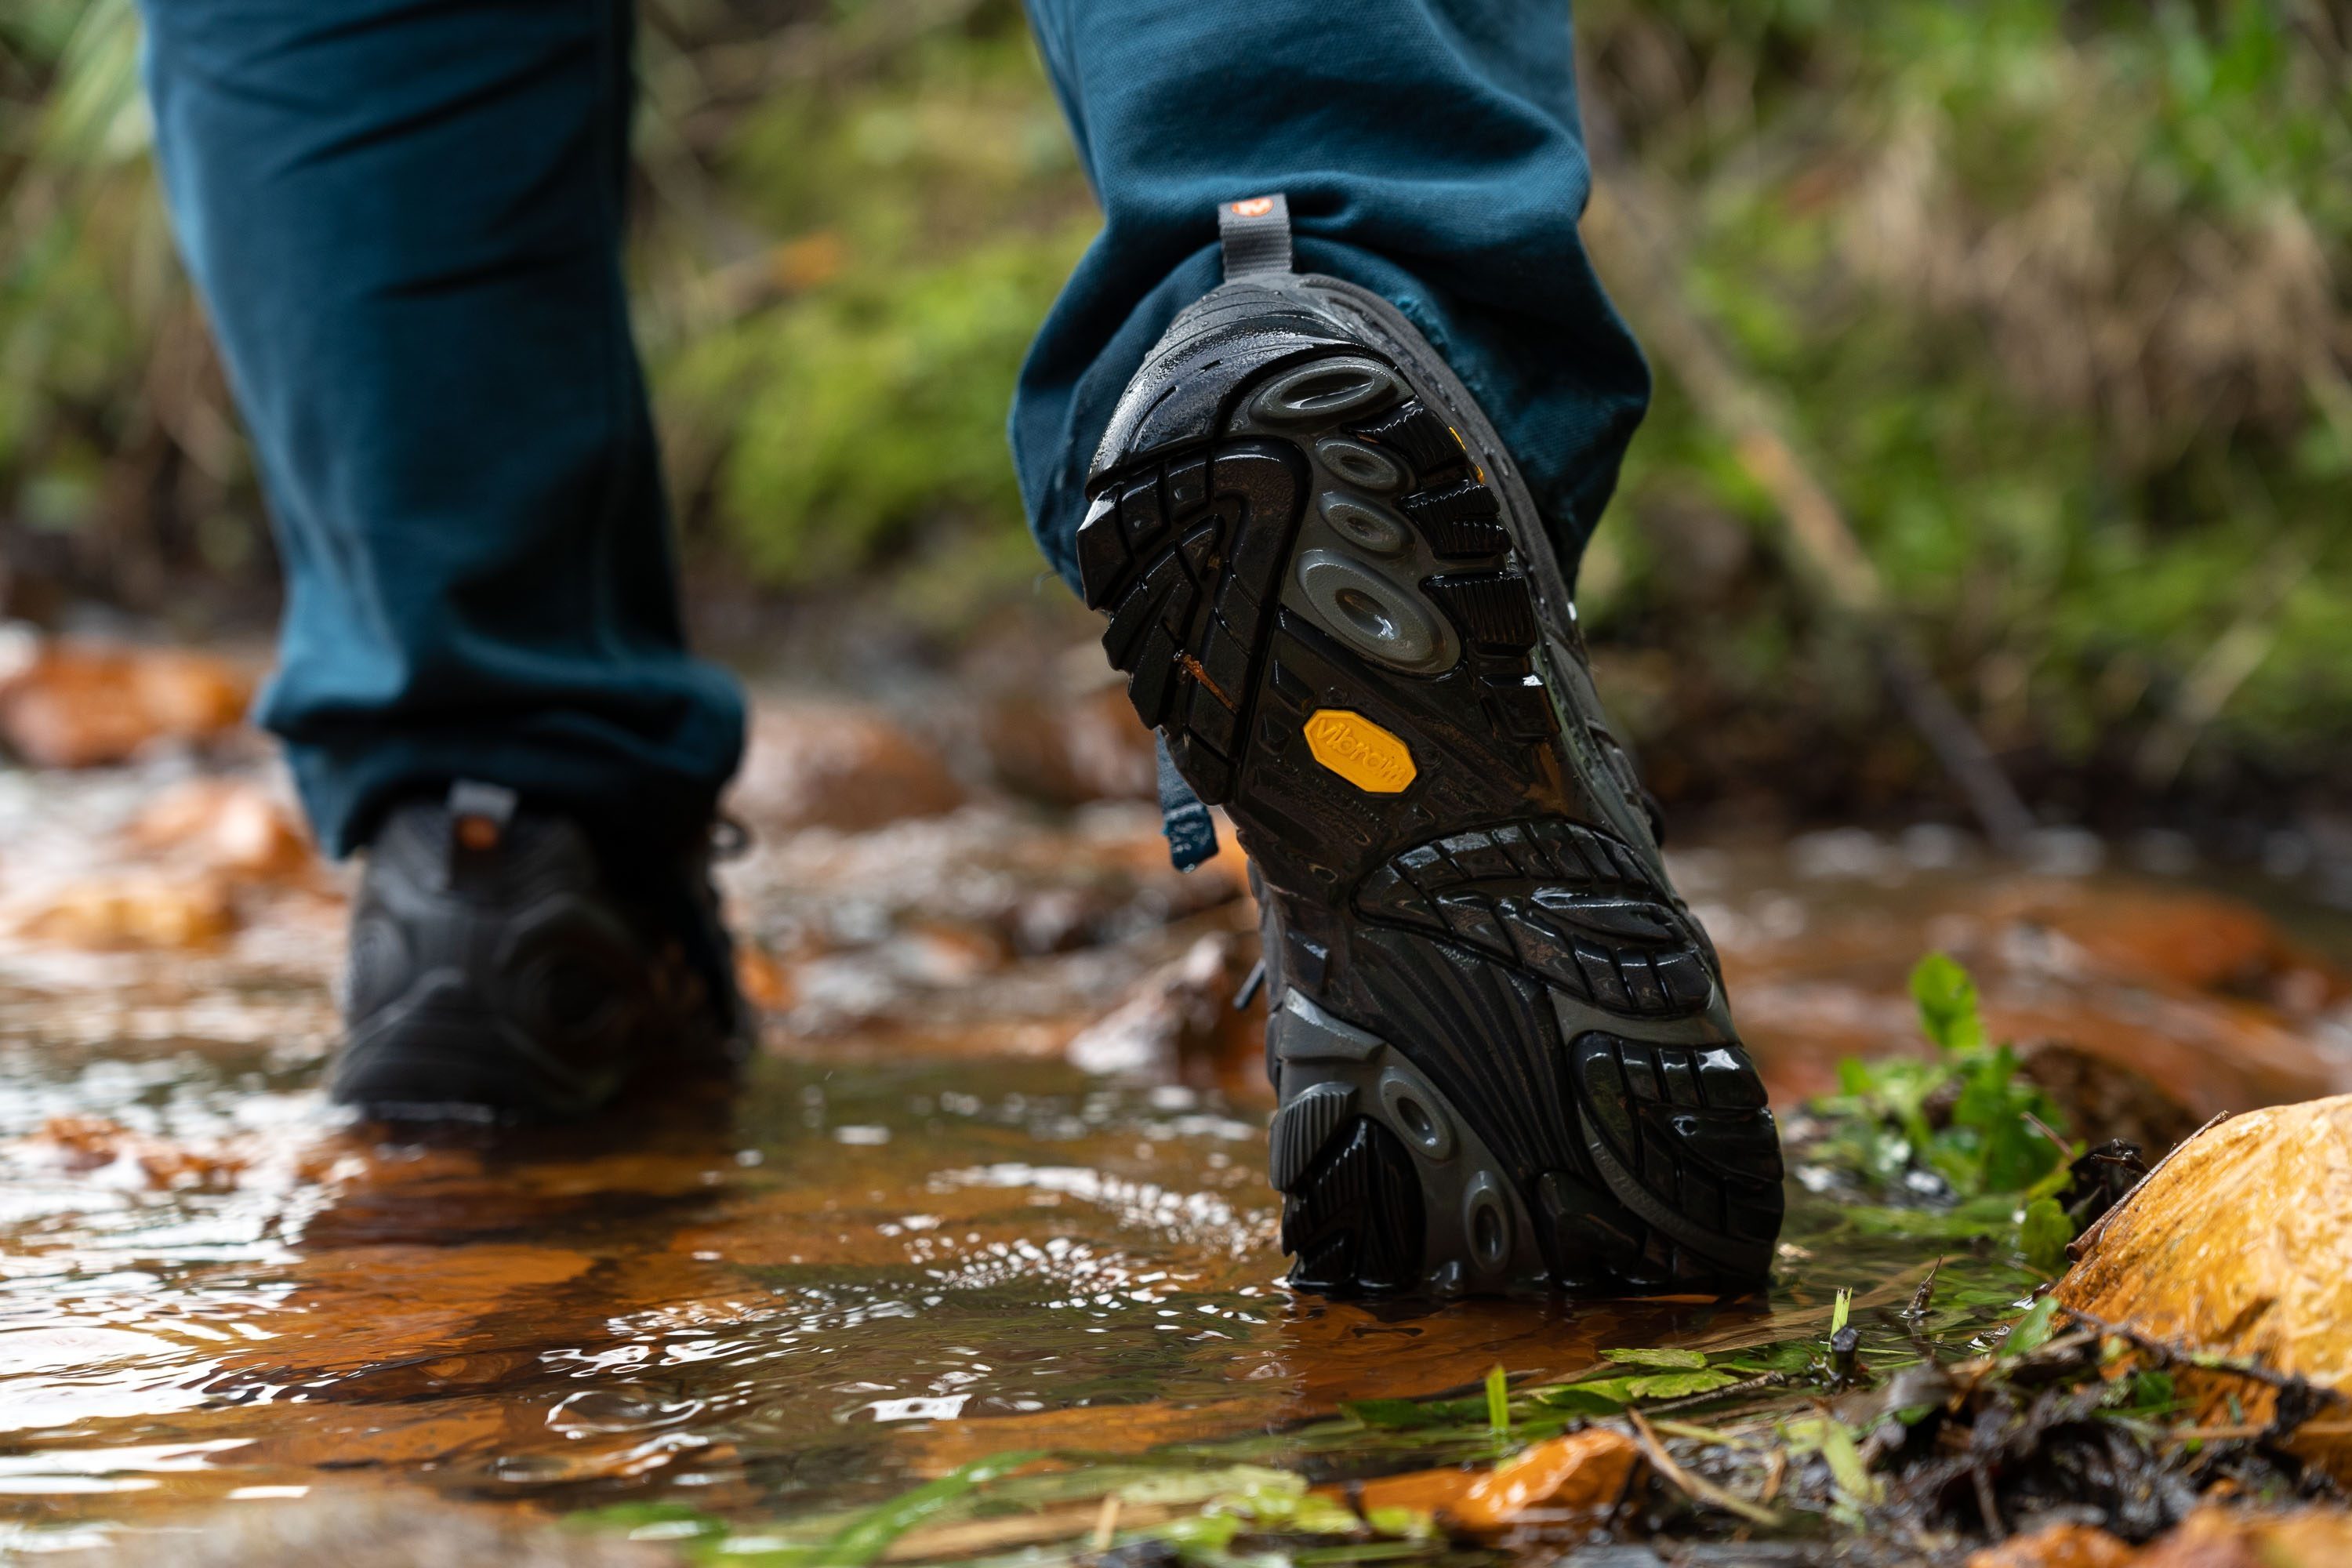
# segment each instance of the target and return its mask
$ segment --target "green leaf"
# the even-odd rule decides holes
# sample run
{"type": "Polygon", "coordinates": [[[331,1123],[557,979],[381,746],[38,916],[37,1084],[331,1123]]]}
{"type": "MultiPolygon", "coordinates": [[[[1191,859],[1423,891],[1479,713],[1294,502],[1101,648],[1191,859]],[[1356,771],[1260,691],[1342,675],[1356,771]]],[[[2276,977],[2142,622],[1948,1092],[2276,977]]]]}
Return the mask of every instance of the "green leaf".
{"type": "Polygon", "coordinates": [[[2045,1296],[2036,1301],[2013,1327],[2000,1347],[1999,1355],[2005,1358],[2021,1356],[2038,1348],[2051,1338],[2057,1304],[2054,1297],[2045,1296]]]}
{"type": "Polygon", "coordinates": [[[1498,1363],[1489,1369],[1485,1381],[1487,1422],[1490,1431],[1497,1437],[1507,1436],[1510,1426],[1507,1375],[1504,1367],[1498,1363]]]}
{"type": "Polygon", "coordinates": [[[1836,1293],[1830,1322],[1830,1334],[1833,1336],[1845,1328],[1848,1324],[1853,1292],[1850,1288],[1842,1288],[1836,1293]]]}
{"type": "Polygon", "coordinates": [[[1705,1353],[1695,1350],[1670,1348],[1639,1348],[1635,1349],[1604,1349],[1600,1352],[1605,1360],[1618,1364],[1665,1369],[1696,1370],[1708,1364],[1705,1353]]]}
{"type": "Polygon", "coordinates": [[[2021,1114],[2013,1114],[2010,1121],[1989,1131],[1985,1143],[1981,1181],[1986,1192],[2017,1193],[2031,1187],[2061,1162],[2061,1152],[2048,1139],[2023,1120],[2021,1114]]]}
{"type": "Polygon", "coordinates": [[[2169,1373],[2158,1370],[2141,1370],[2132,1373],[2127,1383],[2129,1408],[2138,1415],[2150,1415],[2171,1413],[2179,1403],[2175,1382],[2169,1373]]]}
{"type": "Polygon", "coordinates": [[[1738,1383],[1740,1379],[1736,1373],[1715,1369],[1706,1369],[1657,1373],[1631,1380],[1627,1390],[1633,1397],[1669,1399],[1706,1393],[1738,1383]]]}
{"type": "Polygon", "coordinates": [[[1427,1510],[1391,1505],[1366,1509],[1363,1521],[1380,1535],[1423,1541],[1434,1535],[1436,1529],[1433,1514],[1427,1510]]]}
{"type": "Polygon", "coordinates": [[[1909,985],[1919,1014],[1923,1033],[1942,1050],[1948,1053],[1970,1053],[1982,1050],[1986,1044],[1976,987],[1967,970],[1941,952],[1929,953],[1912,970],[1909,985]]]}
{"type": "Polygon", "coordinates": [[[1221,1553],[1240,1531],[1244,1522],[1238,1515],[1223,1513],[1182,1516],[1153,1528],[1147,1532],[1181,1548],[1188,1547],[1221,1553]]]}
{"type": "Polygon", "coordinates": [[[1533,1397],[1546,1407],[1576,1415],[1602,1415],[1617,1414],[1633,1396],[1631,1387],[1639,1379],[1629,1377],[1593,1380],[1537,1391],[1533,1397]]]}
{"type": "Polygon", "coordinates": [[[1384,1429],[1409,1430],[1444,1423],[1444,1417],[1434,1415],[1424,1405],[1402,1399],[1377,1399],[1342,1403],[1341,1411],[1367,1426],[1384,1429]]]}
{"type": "Polygon", "coordinates": [[[1303,1479],[1292,1472],[1265,1466],[1244,1463],[1208,1468],[1171,1468],[1121,1484],[1116,1489],[1124,1502],[1139,1506],[1192,1506],[1215,1500],[1244,1499],[1255,1505],[1270,1495],[1294,1495],[1306,1490],[1303,1479]]]}
{"type": "Polygon", "coordinates": [[[811,1568],[861,1568],[876,1560],[899,1535],[969,1495],[976,1488],[1044,1457],[1043,1452],[1016,1450],[976,1460],[876,1507],[847,1525],[815,1550],[810,1559],[811,1568]]]}
{"type": "Polygon", "coordinates": [[[2069,1265],[2066,1247],[2074,1238],[2076,1228],[2063,1208],[2054,1198],[2042,1197],[2027,1205],[2020,1229],[2020,1247],[2029,1266],[2044,1274],[2053,1276],[2063,1273],[2069,1265]]]}
{"type": "Polygon", "coordinates": [[[1820,1437],[1822,1452],[1831,1470],[1834,1485],[1846,1498],[1858,1504],[1876,1503],[1883,1493],[1882,1483],[1865,1468],[1851,1429],[1834,1418],[1824,1418],[1822,1423],[1820,1437]]]}

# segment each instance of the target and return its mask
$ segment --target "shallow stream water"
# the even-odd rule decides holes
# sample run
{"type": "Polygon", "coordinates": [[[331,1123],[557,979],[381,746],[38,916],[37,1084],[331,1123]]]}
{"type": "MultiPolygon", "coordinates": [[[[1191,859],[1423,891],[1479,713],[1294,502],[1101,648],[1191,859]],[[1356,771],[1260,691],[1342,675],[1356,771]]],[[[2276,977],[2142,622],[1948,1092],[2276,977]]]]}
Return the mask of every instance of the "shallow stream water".
{"type": "MultiPolygon", "coordinates": [[[[1349,1400],[1429,1394],[1473,1383],[1497,1363],[1516,1375],[1573,1373],[1608,1346],[1752,1342],[1801,1332],[1846,1286],[1865,1304],[1906,1297],[1927,1259],[1919,1244],[1859,1238],[1803,1189],[1770,1297],[1745,1303],[1458,1302],[1432,1311],[1322,1302],[1284,1289],[1247,1024],[1166,1057],[1101,1042],[1071,1065],[1069,1040],[1207,942],[1247,943],[1232,858],[1181,883],[1166,869],[1148,808],[1107,805],[1065,818],[989,803],[867,832],[776,839],[728,874],[772,1011],[770,1044],[740,1091],[630,1109],[582,1128],[416,1131],[351,1121],[315,1089],[331,1031],[340,883],[318,868],[237,884],[234,931],[193,944],[66,939],[23,911],[0,958],[0,1547],[24,1554],[134,1540],[207,1507],[278,1508],[347,1489],[403,1487],[559,1515],[621,1501],[678,1500],[744,1526],[872,1500],[1001,1449],[1124,1455],[1272,1433],[1255,1458],[1344,1475],[1349,1455],[1284,1450],[1281,1434],[1349,1400]]],[[[1992,867],[1957,835],[1926,830],[1677,850],[1677,877],[1723,945],[1741,1024],[1784,1105],[1826,1087],[1838,1056],[1915,1047],[1903,974],[1924,950],[1948,948],[1979,972],[1997,1033],[2065,1039],[2148,1071],[2193,1115],[2352,1088],[2351,935],[2341,915],[2251,888],[2270,908],[2215,889],[2228,874],[2058,842],[2042,869],[1992,867]]],[[[14,900],[54,908],[106,862],[146,863],[121,837],[157,781],[125,774],[76,784],[13,779],[0,819],[14,900]]]]}

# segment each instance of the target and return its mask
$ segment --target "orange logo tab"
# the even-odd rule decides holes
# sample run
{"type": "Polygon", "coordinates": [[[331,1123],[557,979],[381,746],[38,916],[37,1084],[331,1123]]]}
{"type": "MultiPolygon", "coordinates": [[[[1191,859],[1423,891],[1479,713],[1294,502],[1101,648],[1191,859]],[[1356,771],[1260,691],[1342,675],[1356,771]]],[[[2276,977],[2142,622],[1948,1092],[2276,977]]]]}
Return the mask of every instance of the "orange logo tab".
{"type": "Polygon", "coordinates": [[[1273,210],[1273,198],[1261,196],[1231,203],[1231,211],[1237,216],[1246,218],[1264,216],[1273,210]]]}
{"type": "Polygon", "coordinates": [[[1315,761],[1366,793],[1390,795],[1401,793],[1414,780],[1418,772],[1407,748],[1398,737],[1363,716],[1349,710],[1324,709],[1312,713],[1302,729],[1315,761]]]}

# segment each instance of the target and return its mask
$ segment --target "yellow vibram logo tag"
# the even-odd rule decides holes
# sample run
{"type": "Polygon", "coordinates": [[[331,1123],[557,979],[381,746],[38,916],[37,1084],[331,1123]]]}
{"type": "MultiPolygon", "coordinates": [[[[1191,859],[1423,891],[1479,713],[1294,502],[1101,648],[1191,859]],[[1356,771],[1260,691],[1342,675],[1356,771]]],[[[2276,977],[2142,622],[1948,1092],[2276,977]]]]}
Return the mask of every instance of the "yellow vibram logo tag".
{"type": "Polygon", "coordinates": [[[1415,779],[1417,769],[1405,744],[1393,734],[1362,716],[1349,710],[1324,709],[1311,714],[1303,728],[1311,752],[1318,762],[1365,793],[1393,795],[1402,791],[1415,779]]]}

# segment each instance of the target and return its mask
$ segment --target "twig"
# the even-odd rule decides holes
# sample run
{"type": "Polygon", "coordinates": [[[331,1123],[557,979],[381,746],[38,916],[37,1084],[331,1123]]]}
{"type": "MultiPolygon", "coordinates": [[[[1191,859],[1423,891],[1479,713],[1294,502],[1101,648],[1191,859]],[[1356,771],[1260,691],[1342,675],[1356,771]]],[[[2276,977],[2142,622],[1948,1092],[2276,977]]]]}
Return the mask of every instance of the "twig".
{"type": "Polygon", "coordinates": [[[1627,1415],[1643,1453],[1658,1474],[1696,1502],[1728,1511],[1760,1526],[1778,1526],[1780,1517],[1771,1510],[1749,1501],[1684,1469],[1665,1449],[1641,1412],[1628,1409],[1627,1415]]]}
{"type": "MultiPolygon", "coordinates": [[[[885,1563],[932,1562],[994,1553],[1059,1542],[1074,1542],[1089,1538],[1089,1531],[1099,1527],[1101,1511],[1081,1506],[1042,1513],[967,1521],[919,1529],[894,1540],[877,1560],[885,1563]]],[[[1180,1511],[1171,1506],[1153,1504],[1121,1510],[1118,1519],[1133,1529],[1167,1521],[1180,1511]]]]}
{"type": "Polygon", "coordinates": [[[1971,1459],[1969,1468],[1976,1500],[1979,1510],[1981,1523],[1986,1533],[1997,1542],[2010,1533],[2000,1510],[1990,1475],[1982,1459],[1971,1459]]]}
{"type": "Polygon", "coordinates": [[[2025,1110],[2021,1113],[2024,1120],[2059,1151],[2062,1158],[2070,1161],[2075,1158],[2074,1145],[2060,1133],[2030,1110],[2025,1110]]]}
{"type": "Polygon", "coordinates": [[[2091,1313],[2062,1303],[2058,1310],[2102,1336],[2120,1339],[2136,1348],[2172,1364],[2194,1370],[2236,1375],[2321,1405],[2344,1402],[2345,1396],[2332,1388],[2313,1383],[2298,1374],[2277,1371],[2262,1363],[2174,1342],[2128,1325],[2109,1322],[2091,1313]]]}
{"type": "Polygon", "coordinates": [[[1679,1436],[1719,1447],[1738,1448],[1752,1448],[1760,1446],[1750,1439],[1730,1432],[1702,1426],[1693,1424],[1656,1418],[1658,1408],[1654,1406],[1644,1414],[1652,1422],[1654,1430],[1670,1436],[1679,1436]]]}
{"type": "Polygon", "coordinates": [[[1122,1497],[1114,1489],[1105,1495],[1095,1523],[1091,1544],[1096,1552],[1108,1551],[1113,1543],[1121,1510],[1122,1497]]]}
{"type": "Polygon", "coordinates": [[[1904,1314],[1906,1318],[1916,1319],[1926,1316],[1929,1310],[1934,1287],[1944,1258],[1940,1254],[1933,1263],[1927,1275],[1922,1280],[1904,1314]]]}
{"type": "Polygon", "coordinates": [[[1788,1380],[1786,1373],[1770,1372],[1712,1390],[1681,1396],[1651,1404],[1643,1407],[1648,1415],[1654,1416],[1728,1398],[1732,1398],[1784,1385],[1788,1380]]]}
{"type": "MultiPolygon", "coordinates": [[[[2223,1426],[2157,1428],[2154,1435],[2165,1442],[2231,1440],[2263,1436],[2271,1431],[2271,1425],[2236,1424],[2223,1426]]],[[[2297,1435],[2318,1437],[2352,1437],[2352,1422],[2309,1422],[2296,1427],[2297,1435]]]]}

